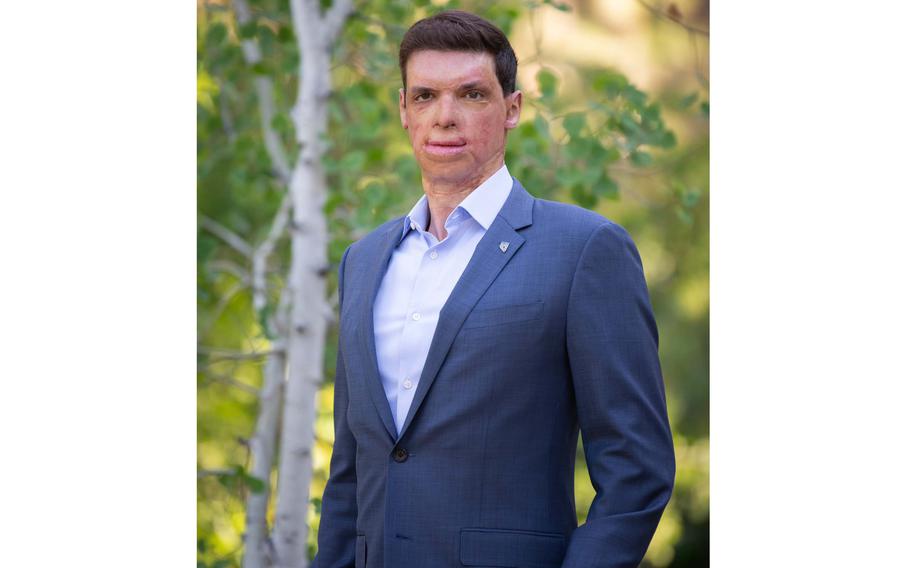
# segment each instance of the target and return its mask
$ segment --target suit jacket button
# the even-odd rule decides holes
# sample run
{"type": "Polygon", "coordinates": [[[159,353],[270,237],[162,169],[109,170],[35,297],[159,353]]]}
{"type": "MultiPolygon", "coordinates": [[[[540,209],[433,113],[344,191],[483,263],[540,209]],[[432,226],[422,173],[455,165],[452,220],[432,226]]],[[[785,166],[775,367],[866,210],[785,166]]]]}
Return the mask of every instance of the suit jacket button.
{"type": "Polygon", "coordinates": [[[393,458],[396,462],[401,463],[407,460],[408,456],[408,452],[404,448],[398,447],[393,451],[393,458]]]}

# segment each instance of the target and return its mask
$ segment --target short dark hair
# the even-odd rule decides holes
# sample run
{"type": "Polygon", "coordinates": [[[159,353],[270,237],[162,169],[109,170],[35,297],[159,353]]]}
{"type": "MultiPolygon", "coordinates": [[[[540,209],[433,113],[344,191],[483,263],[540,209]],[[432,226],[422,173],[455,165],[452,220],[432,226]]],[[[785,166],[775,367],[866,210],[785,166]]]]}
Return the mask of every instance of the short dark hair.
{"type": "Polygon", "coordinates": [[[399,52],[399,63],[403,86],[407,86],[406,67],[407,61],[412,53],[423,50],[485,52],[492,55],[495,65],[495,71],[504,95],[508,95],[515,91],[517,66],[517,58],[505,34],[496,26],[480,16],[459,10],[448,10],[418,21],[409,28],[402,39],[399,52]]]}

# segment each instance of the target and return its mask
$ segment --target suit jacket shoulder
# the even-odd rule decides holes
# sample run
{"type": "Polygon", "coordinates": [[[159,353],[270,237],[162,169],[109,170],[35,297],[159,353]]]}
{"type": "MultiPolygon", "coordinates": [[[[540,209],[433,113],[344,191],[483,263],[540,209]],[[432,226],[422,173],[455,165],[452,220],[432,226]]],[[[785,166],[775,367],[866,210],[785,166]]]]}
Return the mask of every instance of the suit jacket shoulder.
{"type": "MultiPolygon", "coordinates": [[[[632,240],[627,231],[618,223],[594,211],[572,204],[535,198],[534,211],[534,223],[551,231],[558,232],[566,238],[583,245],[600,229],[605,234],[607,239],[622,241],[632,240]]],[[[582,249],[576,250],[580,254],[582,249]]]]}

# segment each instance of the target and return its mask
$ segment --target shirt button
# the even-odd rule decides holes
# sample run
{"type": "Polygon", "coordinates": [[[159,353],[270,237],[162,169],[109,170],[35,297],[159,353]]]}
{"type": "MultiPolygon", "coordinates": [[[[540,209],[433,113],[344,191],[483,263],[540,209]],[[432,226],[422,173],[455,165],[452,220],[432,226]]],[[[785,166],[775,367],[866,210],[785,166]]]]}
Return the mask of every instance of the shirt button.
{"type": "Polygon", "coordinates": [[[413,385],[413,384],[410,379],[406,379],[403,383],[404,388],[406,389],[410,389],[413,385]]]}
{"type": "Polygon", "coordinates": [[[415,321],[419,320],[420,318],[421,317],[419,312],[414,312],[412,315],[412,319],[415,321]]]}
{"type": "Polygon", "coordinates": [[[438,252],[434,250],[430,252],[430,258],[435,259],[438,257],[438,252]]]}

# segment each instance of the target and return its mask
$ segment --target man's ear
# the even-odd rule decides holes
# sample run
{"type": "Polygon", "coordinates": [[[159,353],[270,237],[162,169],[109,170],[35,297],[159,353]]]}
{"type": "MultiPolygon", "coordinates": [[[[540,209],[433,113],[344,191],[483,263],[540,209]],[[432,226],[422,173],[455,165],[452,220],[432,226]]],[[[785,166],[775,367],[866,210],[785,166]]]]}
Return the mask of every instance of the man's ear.
{"type": "Polygon", "coordinates": [[[506,117],[505,126],[506,130],[515,128],[519,122],[522,103],[522,92],[517,90],[506,97],[507,112],[506,117]]]}
{"type": "Polygon", "coordinates": [[[406,106],[405,91],[402,87],[399,91],[399,106],[400,118],[402,126],[406,131],[408,127],[406,112],[406,106]]]}

